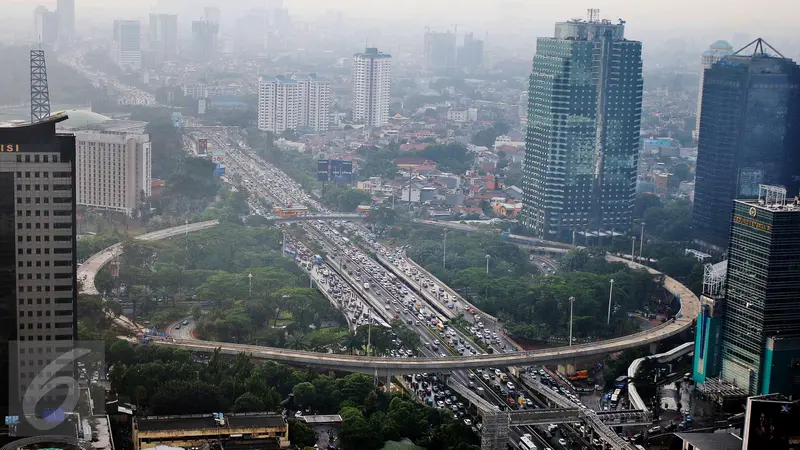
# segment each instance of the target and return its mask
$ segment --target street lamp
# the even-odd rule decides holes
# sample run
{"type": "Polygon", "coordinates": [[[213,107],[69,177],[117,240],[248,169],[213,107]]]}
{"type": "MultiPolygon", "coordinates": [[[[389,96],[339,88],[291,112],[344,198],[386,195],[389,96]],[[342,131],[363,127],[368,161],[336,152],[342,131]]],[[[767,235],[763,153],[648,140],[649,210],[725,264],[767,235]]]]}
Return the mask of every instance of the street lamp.
{"type": "Polygon", "coordinates": [[[610,324],[610,318],[611,312],[612,298],[613,290],[614,280],[613,277],[610,281],[609,301],[608,304],[608,315],[607,324],[611,325],[610,324]]]}
{"type": "Polygon", "coordinates": [[[489,254],[486,254],[485,258],[486,260],[486,273],[488,276],[489,272],[489,261],[491,257],[489,254]]]}
{"type": "Polygon", "coordinates": [[[631,258],[631,262],[635,262],[635,245],[636,237],[634,236],[632,236],[631,258]]]}
{"type": "Polygon", "coordinates": [[[446,269],[446,261],[447,241],[447,229],[444,230],[443,255],[443,269],[446,269]]]}
{"type": "Polygon", "coordinates": [[[248,274],[249,288],[249,292],[248,296],[251,296],[252,294],[252,282],[253,274],[251,273],[248,274]]]}
{"type": "Polygon", "coordinates": [[[641,222],[641,231],[640,246],[639,257],[642,258],[643,258],[643,251],[642,253],[644,238],[644,232],[645,222],[641,222]]]}
{"type": "Polygon", "coordinates": [[[573,336],[573,305],[575,300],[576,300],[574,296],[573,296],[569,298],[570,304],[570,313],[569,334],[569,346],[572,346],[573,336]]]}

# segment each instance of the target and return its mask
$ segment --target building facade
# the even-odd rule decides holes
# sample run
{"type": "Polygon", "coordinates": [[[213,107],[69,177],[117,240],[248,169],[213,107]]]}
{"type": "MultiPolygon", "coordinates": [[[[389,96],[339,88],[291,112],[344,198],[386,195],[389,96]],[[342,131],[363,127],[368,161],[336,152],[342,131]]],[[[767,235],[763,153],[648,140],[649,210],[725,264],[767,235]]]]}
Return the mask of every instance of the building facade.
{"type": "Polygon", "coordinates": [[[289,129],[296,129],[300,127],[307,127],[319,133],[327,131],[330,106],[330,80],[319,78],[314,74],[294,76],[290,78],[281,76],[270,79],[263,78],[259,79],[259,94],[258,125],[259,129],[272,132],[277,134],[289,129]]]}
{"type": "Polygon", "coordinates": [[[630,229],[635,194],[643,81],[642,72],[641,43],[624,38],[624,25],[594,19],[589,21],[575,20],[556,24],[554,37],[538,38],[528,92],[527,128],[523,183],[524,203],[522,222],[527,229],[540,238],[568,240],[575,238],[576,234],[617,232],[630,229]]]}
{"type": "MultiPolygon", "coordinates": [[[[3,352],[0,375],[11,389],[3,389],[3,397],[14,391],[2,405],[20,415],[20,397],[32,383],[34,377],[59,355],[70,349],[77,336],[76,300],[78,290],[76,267],[75,137],[56,132],[56,123],[66,119],[66,115],[57,114],[43,121],[0,127],[0,140],[3,144],[0,154],[0,186],[5,195],[0,198],[0,262],[0,300],[3,312],[0,326],[4,345],[16,345],[18,349],[10,348],[3,352]]],[[[59,403],[64,395],[63,389],[57,388],[45,395],[39,408],[59,403]]],[[[51,376],[75,376],[66,366],[51,376]]]]}
{"type": "Polygon", "coordinates": [[[201,61],[207,61],[215,55],[218,49],[219,39],[219,24],[207,21],[192,21],[192,52],[195,59],[201,61]]]}
{"type": "Polygon", "coordinates": [[[800,280],[800,267],[797,263],[797,257],[800,253],[800,202],[796,198],[786,203],[786,189],[762,185],[756,200],[733,200],[725,298],[726,304],[722,327],[720,377],[734,384],[751,395],[777,393],[800,395],[800,280]]]}
{"type": "Polygon", "coordinates": [[[455,67],[457,59],[456,34],[448,32],[443,33],[439,32],[426,32],[424,38],[424,56],[425,68],[428,70],[434,70],[455,67]]]}
{"type": "Polygon", "coordinates": [[[59,39],[62,42],[67,42],[73,39],[75,31],[75,0],[58,0],[56,11],[59,23],[58,25],[59,39]]]}
{"type": "Polygon", "coordinates": [[[142,66],[141,37],[141,22],[133,20],[114,20],[113,37],[111,48],[111,57],[115,64],[124,69],[136,71],[140,70],[142,66]]]}
{"type": "Polygon", "coordinates": [[[479,39],[474,38],[473,33],[465,33],[464,38],[463,45],[458,48],[457,61],[459,67],[464,68],[476,68],[483,65],[484,51],[484,41],[479,39]]]}
{"type": "Polygon", "coordinates": [[[150,49],[153,51],[156,61],[160,62],[168,60],[172,60],[178,55],[178,16],[170,14],[150,14],[149,19],[148,37],[150,49]]]}
{"type": "Polygon", "coordinates": [[[42,44],[56,44],[59,38],[59,27],[60,25],[58,13],[54,11],[49,11],[46,7],[39,5],[34,11],[34,20],[36,36],[36,41],[42,44]]]}
{"type": "Polygon", "coordinates": [[[388,124],[389,118],[389,107],[391,91],[391,55],[379,52],[377,48],[366,48],[365,53],[354,54],[352,75],[353,87],[353,121],[370,126],[378,127],[388,124]]]}
{"type": "Polygon", "coordinates": [[[790,59],[768,53],[769,45],[760,40],[732,55],[726,57],[705,71],[703,90],[702,117],[699,136],[692,224],[695,241],[708,249],[723,252],[728,243],[730,212],[733,199],[751,199],[757,197],[760,184],[784,186],[793,195],[800,187],[800,153],[796,150],[800,142],[800,67],[790,59]]]}
{"type": "Polygon", "coordinates": [[[714,43],[705,51],[701,54],[701,62],[702,68],[700,74],[700,78],[698,96],[698,102],[696,118],[696,127],[693,133],[693,139],[697,142],[699,135],[702,108],[703,88],[704,78],[706,70],[711,68],[713,64],[719,61],[724,57],[733,54],[733,47],[727,41],[719,40],[714,43]]]}

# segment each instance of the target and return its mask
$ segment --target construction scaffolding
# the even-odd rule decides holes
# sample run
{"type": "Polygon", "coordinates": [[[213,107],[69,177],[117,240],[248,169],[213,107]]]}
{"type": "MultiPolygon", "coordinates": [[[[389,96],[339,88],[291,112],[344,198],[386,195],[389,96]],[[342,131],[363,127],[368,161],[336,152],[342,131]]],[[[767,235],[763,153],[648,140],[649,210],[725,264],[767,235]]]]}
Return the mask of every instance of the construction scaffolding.
{"type": "Polygon", "coordinates": [[[726,278],[727,272],[727,260],[714,264],[704,264],[704,271],[702,291],[703,294],[711,298],[721,295],[726,278]]]}

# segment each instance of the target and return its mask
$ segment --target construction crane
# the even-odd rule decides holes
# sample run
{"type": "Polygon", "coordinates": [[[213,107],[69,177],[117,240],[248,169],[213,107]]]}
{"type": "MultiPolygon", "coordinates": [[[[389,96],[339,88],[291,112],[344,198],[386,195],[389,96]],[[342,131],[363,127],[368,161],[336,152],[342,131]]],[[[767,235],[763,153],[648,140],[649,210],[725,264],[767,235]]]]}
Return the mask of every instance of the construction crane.
{"type": "Polygon", "coordinates": [[[40,49],[30,50],[30,83],[31,105],[31,121],[33,122],[45,119],[50,117],[50,107],[49,92],[46,69],[44,50],[40,49]]]}

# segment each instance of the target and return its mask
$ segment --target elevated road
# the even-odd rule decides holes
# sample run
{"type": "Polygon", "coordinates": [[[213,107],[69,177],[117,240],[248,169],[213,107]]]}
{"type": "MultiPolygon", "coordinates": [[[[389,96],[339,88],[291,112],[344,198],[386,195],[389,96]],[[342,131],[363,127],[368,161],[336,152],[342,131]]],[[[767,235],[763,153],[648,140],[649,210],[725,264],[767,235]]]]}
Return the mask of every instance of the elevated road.
{"type": "MultiPolygon", "coordinates": [[[[586,359],[646,345],[657,342],[690,329],[699,312],[699,300],[689,289],[669,277],[664,276],[664,287],[680,300],[681,308],[674,319],[648,330],[622,337],[596,342],[556,348],[501,354],[467,356],[461,357],[396,359],[390,358],[327,354],[221,342],[197,342],[177,340],[173,342],[154,342],[157,344],[204,352],[212,352],[217,348],[228,354],[249,353],[256,357],[292,364],[366,373],[374,372],[400,374],[451,371],[476,368],[539,365],[558,363],[568,360],[586,359]]],[[[97,292],[94,286],[94,278],[98,270],[110,261],[120,250],[121,246],[116,244],[92,256],[79,270],[79,278],[83,281],[84,293],[97,292]]],[[[209,221],[166,229],[140,236],[140,240],[158,240],[216,226],[218,221],[209,221]]],[[[609,255],[609,260],[624,262],[634,268],[646,269],[655,275],[663,275],[659,272],[637,263],[609,255]]]]}

